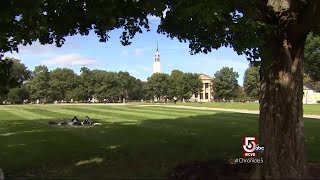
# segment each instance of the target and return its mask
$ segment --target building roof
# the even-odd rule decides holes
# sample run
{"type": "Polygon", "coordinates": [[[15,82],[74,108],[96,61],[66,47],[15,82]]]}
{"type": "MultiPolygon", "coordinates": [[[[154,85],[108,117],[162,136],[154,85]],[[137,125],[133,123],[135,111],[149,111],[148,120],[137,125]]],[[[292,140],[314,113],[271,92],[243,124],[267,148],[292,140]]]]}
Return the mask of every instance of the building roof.
{"type": "Polygon", "coordinates": [[[212,80],[213,78],[206,74],[202,73],[200,73],[199,76],[201,80],[212,80]]]}

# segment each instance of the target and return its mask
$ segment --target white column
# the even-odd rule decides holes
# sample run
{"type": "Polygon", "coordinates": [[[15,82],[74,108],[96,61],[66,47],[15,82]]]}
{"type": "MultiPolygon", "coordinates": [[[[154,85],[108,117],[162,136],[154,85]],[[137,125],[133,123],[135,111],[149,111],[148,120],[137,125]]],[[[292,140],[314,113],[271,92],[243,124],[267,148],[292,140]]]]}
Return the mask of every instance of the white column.
{"type": "Polygon", "coordinates": [[[211,84],[209,82],[208,87],[208,93],[209,103],[211,100],[211,84]]]}
{"type": "MultiPolygon", "coordinates": [[[[206,92],[205,89],[206,91],[205,87],[205,83],[203,83],[203,100],[206,100],[205,99],[205,94],[206,92]]],[[[202,101],[204,102],[206,101],[202,101]]]]}

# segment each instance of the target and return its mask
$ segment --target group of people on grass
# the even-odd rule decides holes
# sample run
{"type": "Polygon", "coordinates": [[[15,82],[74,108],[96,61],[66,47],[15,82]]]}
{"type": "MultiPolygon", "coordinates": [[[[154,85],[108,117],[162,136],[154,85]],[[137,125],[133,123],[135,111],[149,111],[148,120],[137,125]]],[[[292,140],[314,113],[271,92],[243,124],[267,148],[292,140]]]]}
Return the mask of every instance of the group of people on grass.
{"type": "Polygon", "coordinates": [[[59,123],[54,121],[49,121],[49,124],[66,125],[94,125],[94,122],[90,120],[88,116],[86,116],[84,120],[81,122],[75,115],[74,117],[69,124],[69,120],[63,120],[59,123]]]}
{"type": "Polygon", "coordinates": [[[74,117],[72,120],[72,124],[75,125],[89,125],[93,124],[92,120],[91,122],[88,116],[85,117],[84,121],[80,122],[82,121],[78,121],[80,120],[75,116],[74,117]]]}

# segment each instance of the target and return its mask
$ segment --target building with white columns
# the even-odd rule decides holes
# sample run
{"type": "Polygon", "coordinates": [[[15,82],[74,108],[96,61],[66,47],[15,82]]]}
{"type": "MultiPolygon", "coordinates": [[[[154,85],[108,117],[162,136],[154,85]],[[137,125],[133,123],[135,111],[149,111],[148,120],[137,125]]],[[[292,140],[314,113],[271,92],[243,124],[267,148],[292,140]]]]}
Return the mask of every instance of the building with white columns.
{"type": "Polygon", "coordinates": [[[201,73],[199,76],[202,82],[202,89],[200,93],[192,95],[192,98],[191,96],[190,101],[195,102],[211,102],[213,99],[213,78],[208,75],[201,73]]]}

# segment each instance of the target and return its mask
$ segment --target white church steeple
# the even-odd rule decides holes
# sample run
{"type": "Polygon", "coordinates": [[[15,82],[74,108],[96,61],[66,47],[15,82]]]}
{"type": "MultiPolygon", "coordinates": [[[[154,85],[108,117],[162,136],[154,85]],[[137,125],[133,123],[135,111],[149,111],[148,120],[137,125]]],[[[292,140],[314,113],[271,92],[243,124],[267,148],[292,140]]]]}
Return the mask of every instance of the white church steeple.
{"type": "Polygon", "coordinates": [[[157,43],[157,47],[156,51],[155,56],[154,68],[153,73],[161,73],[160,57],[160,54],[158,50],[158,41],[157,43]]]}

